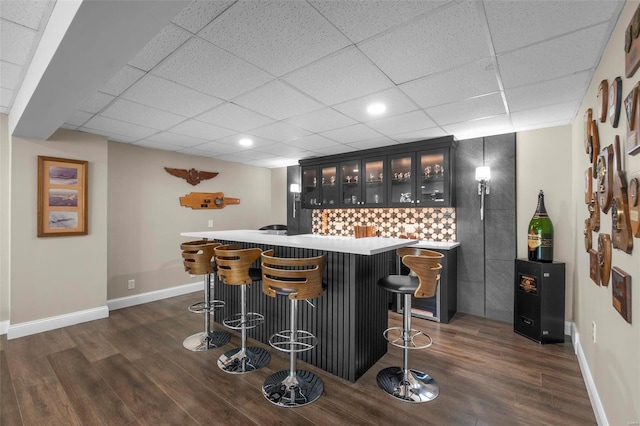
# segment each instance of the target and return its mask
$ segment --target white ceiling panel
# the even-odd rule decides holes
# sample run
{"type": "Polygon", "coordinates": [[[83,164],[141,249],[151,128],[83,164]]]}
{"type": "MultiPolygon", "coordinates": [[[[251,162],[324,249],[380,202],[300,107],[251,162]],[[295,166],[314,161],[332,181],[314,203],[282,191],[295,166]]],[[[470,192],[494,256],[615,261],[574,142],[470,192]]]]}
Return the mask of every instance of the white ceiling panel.
{"type": "Polygon", "coordinates": [[[75,114],[66,121],[66,124],[69,124],[73,126],[77,127],[81,126],[91,118],[92,118],[94,114],[92,113],[82,111],[78,110],[75,114]]]}
{"type": "Polygon", "coordinates": [[[563,104],[572,100],[581,102],[591,78],[591,74],[586,71],[584,72],[575,74],[557,79],[517,88],[505,90],[506,98],[511,112],[516,112],[554,104],[563,104]]]}
{"type": "Polygon", "coordinates": [[[286,122],[308,130],[314,133],[318,133],[338,128],[345,127],[349,125],[356,124],[356,121],[338,112],[331,108],[324,108],[312,112],[287,119],[286,122]]]}
{"type": "Polygon", "coordinates": [[[322,104],[301,93],[280,81],[274,81],[253,91],[235,99],[234,102],[244,107],[277,120],[281,120],[322,108],[322,104]]]}
{"type": "Polygon", "coordinates": [[[426,129],[422,129],[410,132],[405,132],[397,134],[389,135],[390,138],[400,143],[406,143],[445,136],[448,134],[439,127],[434,127],[426,129]]]}
{"type": "Polygon", "coordinates": [[[13,97],[14,91],[9,89],[4,88],[0,88],[0,105],[7,107],[10,105],[13,97]]]}
{"type": "Polygon", "coordinates": [[[317,134],[307,136],[288,142],[288,144],[301,150],[315,151],[319,149],[331,146],[340,145],[339,143],[317,134]]]}
{"type": "Polygon", "coordinates": [[[249,62],[254,64],[276,76],[280,76],[340,49],[350,44],[349,40],[306,2],[272,1],[268,2],[237,2],[217,19],[200,32],[199,36],[249,62]]]}
{"type": "Polygon", "coordinates": [[[341,154],[356,151],[356,149],[350,146],[342,144],[336,144],[338,145],[325,146],[319,147],[313,150],[318,153],[318,156],[331,155],[341,154]]]}
{"type": "Polygon", "coordinates": [[[242,151],[244,148],[234,145],[226,144],[218,142],[209,142],[195,147],[193,148],[215,155],[219,155],[233,153],[242,151]]]}
{"type": "Polygon", "coordinates": [[[260,147],[256,148],[256,151],[266,153],[272,155],[276,154],[280,156],[298,156],[308,151],[302,147],[292,145],[296,142],[295,140],[292,144],[278,143],[264,147],[260,147]]]}
{"type": "Polygon", "coordinates": [[[285,142],[300,138],[301,137],[309,135],[309,132],[301,128],[282,122],[278,122],[254,129],[246,133],[279,142],[285,142]]]}
{"type": "Polygon", "coordinates": [[[397,84],[403,83],[433,73],[454,68],[461,65],[489,57],[490,53],[485,34],[485,26],[478,10],[479,6],[477,2],[459,2],[408,24],[396,30],[362,43],[358,47],[370,58],[397,84]]]}
{"type": "Polygon", "coordinates": [[[515,52],[498,57],[498,64],[505,88],[510,88],[552,79],[597,67],[600,57],[599,53],[606,41],[605,37],[608,27],[606,23],[519,50],[515,52]],[[592,47],[598,45],[598,50],[592,47]]]}
{"type": "Polygon", "coordinates": [[[212,1],[204,0],[194,0],[187,5],[172,21],[174,23],[189,31],[194,34],[198,32],[236,1],[234,0],[223,1],[221,0],[212,1]]]}
{"type": "Polygon", "coordinates": [[[153,38],[128,64],[145,71],[149,71],[168,55],[189,39],[191,34],[183,29],[173,25],[167,25],[164,29],[153,38]]]}
{"type": "Polygon", "coordinates": [[[116,97],[100,92],[96,92],[96,93],[80,105],[79,110],[82,111],[92,113],[94,114],[99,112],[103,109],[116,98],[116,97]]]}
{"type": "Polygon", "coordinates": [[[152,73],[208,94],[227,100],[261,85],[273,79],[271,75],[227,52],[203,40],[197,39],[191,39],[182,46],[178,50],[152,71],[152,73]]]}
{"type": "Polygon", "coordinates": [[[22,67],[5,61],[0,61],[0,87],[12,90],[16,90],[20,82],[22,70],[22,67]]]}
{"type": "Polygon", "coordinates": [[[499,91],[498,79],[491,59],[486,59],[449,71],[435,74],[403,84],[399,86],[403,91],[422,107],[426,108],[494,92],[499,91]]]}
{"type": "Polygon", "coordinates": [[[171,134],[172,133],[180,134],[209,141],[213,141],[222,138],[235,134],[237,132],[195,120],[187,120],[182,123],[170,129],[171,134]]]}
{"type": "Polygon", "coordinates": [[[387,137],[380,137],[373,139],[369,139],[361,141],[349,143],[348,145],[352,147],[356,150],[376,148],[380,147],[389,146],[397,144],[397,142],[387,137]]]}
{"type": "Polygon", "coordinates": [[[106,117],[160,130],[165,130],[185,120],[185,117],[181,116],[144,105],[132,102],[122,99],[118,99],[99,114],[106,117]]]}
{"type": "Polygon", "coordinates": [[[271,140],[255,136],[241,133],[242,134],[236,134],[219,139],[215,142],[217,142],[237,147],[241,150],[248,150],[252,149],[261,148],[274,145],[276,143],[271,140]],[[239,143],[240,140],[246,138],[251,139],[253,143],[251,148],[242,146],[239,143]]]}
{"type": "Polygon", "coordinates": [[[2,18],[20,25],[34,30],[38,30],[42,20],[55,1],[19,0],[3,0],[0,5],[2,16],[2,18]]]}
{"type": "Polygon", "coordinates": [[[187,148],[177,151],[180,153],[197,156],[206,157],[212,157],[216,154],[199,149],[195,148],[187,148]]]}
{"type": "Polygon", "coordinates": [[[338,104],[334,106],[335,109],[356,120],[362,122],[366,122],[376,120],[380,120],[392,116],[418,109],[418,107],[407,95],[397,88],[393,88],[357,99],[338,104]],[[386,108],[385,112],[379,115],[373,116],[367,112],[367,107],[375,103],[384,104],[386,108]]]}
{"type": "Polygon", "coordinates": [[[426,111],[433,119],[438,124],[442,126],[447,124],[463,122],[496,115],[505,114],[505,107],[500,93],[487,95],[460,101],[427,109],[426,111]]]}
{"type": "Polygon", "coordinates": [[[37,32],[31,29],[15,23],[7,21],[2,21],[0,28],[0,51],[2,51],[2,60],[10,62],[19,65],[25,65],[31,56],[32,49],[37,36],[37,32]]]}
{"type": "Polygon", "coordinates": [[[79,130],[106,135],[111,134],[124,135],[129,137],[134,140],[146,138],[158,132],[156,129],[149,128],[101,116],[94,116],[82,127],[79,130]]]}
{"type": "Polygon", "coordinates": [[[122,98],[177,114],[187,117],[192,117],[210,109],[217,105],[221,104],[223,101],[219,99],[156,76],[149,74],[142,78],[125,92],[121,97],[122,98]]]}
{"type": "Polygon", "coordinates": [[[137,141],[132,145],[162,150],[173,151],[177,151],[184,148],[184,147],[177,145],[167,144],[155,141],[148,139],[141,140],[137,141]]]}
{"type": "Polygon", "coordinates": [[[382,134],[387,135],[398,133],[398,129],[402,129],[407,132],[435,127],[437,125],[421,110],[415,111],[381,119],[368,123],[368,125],[382,134]]]}
{"type": "Polygon", "coordinates": [[[541,123],[548,123],[563,122],[565,125],[571,123],[575,117],[575,113],[579,107],[580,102],[567,102],[546,107],[529,109],[529,110],[511,113],[511,117],[514,127],[521,128],[538,125],[541,123]]]}
{"type": "Polygon", "coordinates": [[[315,98],[328,105],[332,105],[393,87],[393,83],[356,48],[348,48],[336,54],[316,62],[285,77],[284,80],[315,98]]]}
{"type": "Polygon", "coordinates": [[[101,91],[110,94],[114,96],[118,96],[143,76],[145,75],[145,72],[136,68],[128,66],[126,66],[117,73],[102,87],[101,91]]]}
{"type": "Polygon", "coordinates": [[[380,134],[364,124],[356,124],[345,128],[337,129],[322,133],[322,136],[326,137],[340,143],[350,143],[370,139],[376,139],[380,137],[380,134]]]}
{"type": "Polygon", "coordinates": [[[211,124],[243,132],[272,123],[274,120],[230,102],[226,102],[212,110],[198,116],[197,119],[211,124]]]}
{"type": "Polygon", "coordinates": [[[576,1],[553,1],[542,4],[536,1],[530,1],[510,2],[502,0],[485,0],[485,10],[495,49],[497,54],[503,53],[569,33],[579,29],[609,21],[619,10],[621,1],[587,2],[582,0],[576,1]]]}
{"type": "Polygon", "coordinates": [[[196,146],[201,145],[207,142],[207,139],[199,138],[186,135],[182,134],[178,134],[169,132],[160,132],[145,139],[148,141],[153,142],[158,142],[163,144],[177,146],[183,148],[188,147],[192,147],[196,146]]]}
{"type": "Polygon", "coordinates": [[[271,168],[279,168],[286,167],[298,164],[298,159],[287,158],[279,157],[271,157],[257,160],[245,161],[245,164],[254,166],[258,167],[271,168]]]}
{"type": "Polygon", "coordinates": [[[253,150],[246,150],[244,151],[240,151],[229,154],[217,155],[216,158],[226,161],[239,162],[243,162],[249,160],[262,160],[266,158],[271,158],[276,157],[271,154],[267,154],[253,150]]]}
{"type": "Polygon", "coordinates": [[[374,0],[331,1],[319,0],[313,0],[309,2],[326,17],[354,43],[358,43],[375,35],[393,28],[406,22],[414,19],[418,16],[431,12],[449,1],[436,1],[408,0],[402,1],[374,0]]]}
{"type": "Polygon", "coordinates": [[[476,120],[453,124],[447,126],[443,126],[444,130],[449,134],[455,135],[459,140],[478,137],[508,133],[513,132],[514,130],[509,117],[505,114],[503,115],[476,120]]]}

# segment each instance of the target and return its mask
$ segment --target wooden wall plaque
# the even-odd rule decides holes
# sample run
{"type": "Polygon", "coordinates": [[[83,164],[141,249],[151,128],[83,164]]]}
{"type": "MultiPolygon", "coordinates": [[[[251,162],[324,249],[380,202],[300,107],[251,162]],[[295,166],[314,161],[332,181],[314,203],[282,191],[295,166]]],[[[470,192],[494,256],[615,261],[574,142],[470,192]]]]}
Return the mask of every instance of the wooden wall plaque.
{"type": "Polygon", "coordinates": [[[615,156],[616,170],[614,174],[614,181],[613,200],[611,209],[612,225],[612,237],[613,247],[621,250],[629,254],[632,254],[633,244],[633,239],[629,217],[629,211],[626,178],[625,173],[622,169],[622,162],[619,136],[616,135],[614,144],[615,148],[615,156]]]}
{"type": "Polygon", "coordinates": [[[633,177],[629,182],[628,194],[629,200],[629,218],[631,226],[632,233],[635,238],[640,238],[640,199],[639,201],[640,193],[640,181],[637,177],[633,177]]]}
{"type": "Polygon", "coordinates": [[[592,233],[590,224],[590,220],[588,217],[585,221],[585,226],[583,232],[584,235],[585,249],[588,253],[592,248],[593,244],[592,239],[592,233]]]}
{"type": "Polygon", "coordinates": [[[608,105],[608,110],[609,120],[611,124],[614,128],[618,127],[621,106],[622,96],[622,82],[621,77],[616,77],[611,84],[608,91],[608,96],[609,100],[608,105]]]}
{"type": "Polygon", "coordinates": [[[631,78],[640,65],[640,40],[637,35],[640,35],[640,8],[639,6],[627,27],[625,34],[625,43],[624,47],[625,55],[625,75],[627,78],[631,78]]]}
{"type": "Polygon", "coordinates": [[[600,207],[603,213],[608,213],[609,209],[610,209],[613,197],[613,175],[612,171],[613,165],[613,147],[610,145],[603,148],[597,160],[596,166],[597,172],[597,188],[600,207]]]}
{"type": "Polygon", "coordinates": [[[586,170],[585,175],[585,204],[590,204],[592,200],[593,193],[592,192],[592,168],[590,167],[586,170]]]}
{"type": "Polygon", "coordinates": [[[599,280],[600,284],[604,286],[608,286],[611,272],[611,240],[609,234],[599,234],[598,239],[598,254],[599,280]]]}
{"type": "Polygon", "coordinates": [[[219,209],[223,208],[227,205],[231,205],[240,204],[240,199],[238,198],[225,197],[222,192],[215,193],[191,192],[183,197],[179,197],[180,205],[185,207],[189,207],[193,209],[219,209]]]}
{"type": "Polygon", "coordinates": [[[585,152],[589,155],[591,161],[591,152],[592,154],[591,145],[591,130],[590,126],[593,119],[592,117],[593,113],[591,108],[588,108],[585,113],[584,118],[584,138],[585,152]]]}
{"type": "Polygon", "coordinates": [[[600,153],[599,134],[597,122],[596,120],[592,120],[592,123],[590,127],[591,135],[591,158],[590,160],[592,164],[592,169],[593,179],[597,178],[597,171],[596,169],[598,156],[600,153]]]}
{"type": "Polygon", "coordinates": [[[598,252],[594,249],[588,249],[590,265],[590,277],[595,284],[600,285],[600,279],[598,257],[598,252]]]}
{"type": "Polygon", "coordinates": [[[590,215],[590,220],[591,230],[594,232],[598,232],[600,228],[600,209],[598,199],[598,193],[594,192],[591,202],[588,207],[590,215]]]}
{"type": "Polygon", "coordinates": [[[612,267],[612,303],[614,307],[626,321],[630,324],[632,323],[631,308],[632,303],[631,284],[631,276],[619,268],[617,267],[612,267]]]}
{"type": "Polygon", "coordinates": [[[602,80],[598,88],[597,96],[598,114],[598,120],[603,123],[606,122],[607,116],[607,110],[609,101],[608,94],[608,89],[609,87],[607,79],[602,80]]]}
{"type": "Polygon", "coordinates": [[[640,109],[638,106],[638,85],[636,84],[624,100],[625,112],[627,120],[627,152],[631,154],[637,153],[638,146],[640,147],[638,139],[638,128],[640,124],[640,109]]]}

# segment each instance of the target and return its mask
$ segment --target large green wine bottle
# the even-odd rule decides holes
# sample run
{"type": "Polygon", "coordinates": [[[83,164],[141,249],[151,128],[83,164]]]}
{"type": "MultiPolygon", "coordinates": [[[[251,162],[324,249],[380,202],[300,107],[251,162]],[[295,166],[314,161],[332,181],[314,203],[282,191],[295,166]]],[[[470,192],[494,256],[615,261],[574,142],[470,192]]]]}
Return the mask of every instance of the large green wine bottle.
{"type": "Polygon", "coordinates": [[[544,201],[544,194],[541,189],[538,196],[538,202],[536,210],[530,222],[528,230],[528,259],[532,261],[545,262],[553,262],[553,236],[554,232],[552,223],[545,208],[544,201]]]}

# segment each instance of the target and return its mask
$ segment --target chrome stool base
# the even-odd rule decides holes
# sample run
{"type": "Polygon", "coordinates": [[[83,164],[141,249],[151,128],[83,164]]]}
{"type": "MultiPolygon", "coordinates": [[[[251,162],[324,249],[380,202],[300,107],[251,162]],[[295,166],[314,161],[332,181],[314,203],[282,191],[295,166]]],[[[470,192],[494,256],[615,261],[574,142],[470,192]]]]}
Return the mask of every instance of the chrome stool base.
{"type": "Polygon", "coordinates": [[[380,371],[377,376],[377,382],[380,388],[395,398],[407,402],[420,403],[434,400],[439,394],[439,385],[429,374],[412,369],[407,371],[406,378],[402,368],[398,367],[389,367],[380,371]]]}
{"type": "Polygon", "coordinates": [[[207,333],[202,332],[194,334],[186,338],[183,342],[183,347],[192,351],[205,351],[223,346],[229,342],[231,337],[229,333],[225,331],[211,331],[207,333]]]}
{"type": "Polygon", "coordinates": [[[319,377],[311,372],[303,370],[296,370],[295,376],[291,376],[289,370],[283,370],[275,373],[268,377],[264,382],[262,388],[263,395],[271,402],[276,405],[282,407],[297,407],[306,405],[313,402],[319,398],[323,392],[324,388],[323,383],[319,377]]]}
{"type": "Polygon", "coordinates": [[[214,315],[214,311],[225,307],[225,302],[221,300],[212,300],[207,307],[207,302],[203,301],[201,302],[197,302],[189,306],[188,309],[190,312],[199,314],[207,312],[211,315],[214,315]]]}
{"type": "Polygon", "coordinates": [[[266,366],[270,361],[271,355],[265,350],[258,347],[247,347],[246,350],[239,348],[235,348],[228,351],[219,357],[217,364],[220,369],[228,373],[235,374],[242,374],[252,372],[266,366]]]}

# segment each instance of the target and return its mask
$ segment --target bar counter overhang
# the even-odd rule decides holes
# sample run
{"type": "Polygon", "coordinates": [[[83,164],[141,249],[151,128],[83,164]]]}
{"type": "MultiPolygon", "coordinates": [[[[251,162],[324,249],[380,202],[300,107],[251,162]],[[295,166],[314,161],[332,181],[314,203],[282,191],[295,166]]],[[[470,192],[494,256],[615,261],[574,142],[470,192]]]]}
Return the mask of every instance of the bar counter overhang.
{"type": "MultiPolygon", "coordinates": [[[[299,327],[316,335],[319,343],[313,350],[299,354],[299,359],[354,383],[362,375],[387,352],[387,343],[382,334],[387,327],[390,295],[377,285],[378,279],[393,272],[395,257],[395,249],[418,242],[412,240],[392,238],[360,238],[312,235],[287,236],[270,234],[265,231],[245,230],[228,231],[182,232],[182,237],[204,238],[225,244],[242,243],[244,247],[257,247],[263,250],[273,249],[276,257],[308,257],[326,254],[328,263],[323,277],[328,287],[321,297],[313,301],[315,308],[306,303],[299,303],[299,327]]],[[[288,328],[288,299],[267,297],[262,291],[261,285],[250,285],[247,294],[247,310],[265,315],[265,323],[249,331],[248,336],[268,345],[268,338],[276,332],[288,328]]],[[[221,285],[215,286],[215,298],[227,302],[224,311],[216,314],[216,322],[220,323],[227,314],[240,311],[238,286],[221,285]]]]}

